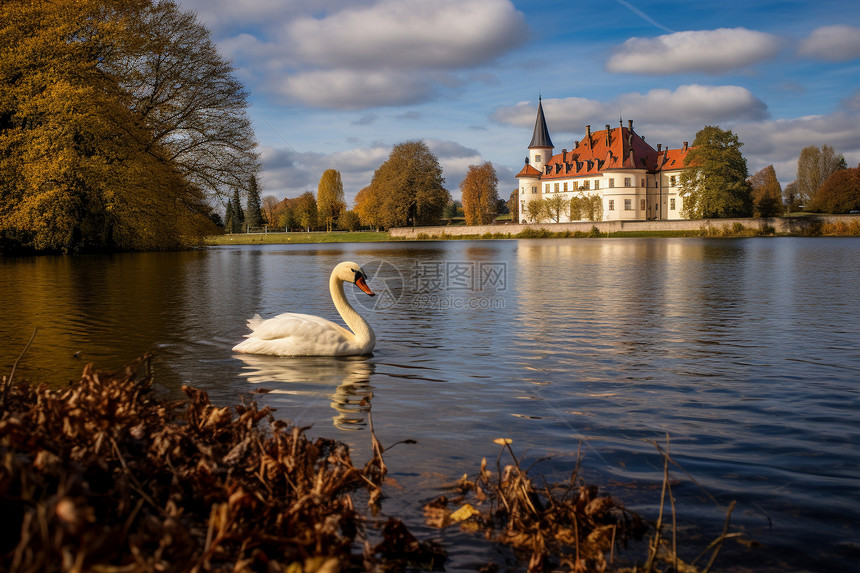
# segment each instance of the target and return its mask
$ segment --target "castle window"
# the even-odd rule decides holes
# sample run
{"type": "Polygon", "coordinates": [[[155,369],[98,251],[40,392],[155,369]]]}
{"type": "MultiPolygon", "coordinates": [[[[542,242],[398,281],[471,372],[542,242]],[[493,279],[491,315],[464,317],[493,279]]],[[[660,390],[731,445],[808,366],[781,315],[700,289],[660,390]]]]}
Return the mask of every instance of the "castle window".
{"type": "Polygon", "coordinates": [[[533,194],[537,193],[538,187],[536,186],[532,186],[532,192],[533,194]]]}
{"type": "Polygon", "coordinates": [[[541,161],[541,156],[542,155],[539,154],[535,155],[535,161],[536,163],[540,163],[541,161]]]}
{"type": "Polygon", "coordinates": [[[632,200],[630,199],[625,199],[624,202],[624,209],[627,210],[632,210],[632,200]]]}
{"type": "Polygon", "coordinates": [[[595,180],[594,185],[594,189],[597,190],[600,188],[600,184],[599,180],[595,180]]]}
{"type": "Polygon", "coordinates": [[[608,199],[608,210],[610,211],[614,211],[614,200],[610,199],[609,201],[608,199]]]}
{"type": "Polygon", "coordinates": [[[629,177],[625,177],[624,180],[624,186],[627,187],[631,187],[631,178],[629,177]]]}
{"type": "Polygon", "coordinates": [[[590,181],[587,180],[583,182],[582,188],[586,190],[590,189],[590,181]]]}
{"type": "Polygon", "coordinates": [[[646,201],[645,199],[641,199],[640,202],[640,210],[642,210],[644,211],[646,207],[646,201]]]}
{"type": "Polygon", "coordinates": [[[550,192],[550,184],[548,183],[546,184],[545,185],[545,192],[548,193],[550,192]]]}
{"type": "Polygon", "coordinates": [[[670,210],[676,210],[676,200],[675,198],[671,198],[670,201],[670,210]]]}
{"type": "Polygon", "coordinates": [[[640,187],[644,187],[646,186],[644,177],[642,178],[640,182],[640,187]]]}
{"type": "Polygon", "coordinates": [[[669,182],[672,187],[676,186],[676,176],[672,175],[674,176],[670,176],[670,180],[669,182]]]}
{"type": "Polygon", "coordinates": [[[614,188],[614,178],[609,178],[608,181],[609,188],[614,188]]]}
{"type": "Polygon", "coordinates": [[[564,182],[563,185],[563,190],[564,192],[568,192],[568,182],[564,182]]]}

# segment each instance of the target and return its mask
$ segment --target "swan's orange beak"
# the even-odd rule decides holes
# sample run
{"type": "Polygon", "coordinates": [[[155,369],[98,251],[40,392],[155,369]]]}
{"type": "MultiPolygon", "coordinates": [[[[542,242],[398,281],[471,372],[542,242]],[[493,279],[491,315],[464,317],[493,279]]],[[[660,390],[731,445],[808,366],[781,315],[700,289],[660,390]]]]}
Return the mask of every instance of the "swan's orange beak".
{"type": "Polygon", "coordinates": [[[371,290],[367,284],[363,275],[360,275],[356,278],[355,283],[362,291],[371,296],[375,296],[375,293],[371,291],[371,290]]]}

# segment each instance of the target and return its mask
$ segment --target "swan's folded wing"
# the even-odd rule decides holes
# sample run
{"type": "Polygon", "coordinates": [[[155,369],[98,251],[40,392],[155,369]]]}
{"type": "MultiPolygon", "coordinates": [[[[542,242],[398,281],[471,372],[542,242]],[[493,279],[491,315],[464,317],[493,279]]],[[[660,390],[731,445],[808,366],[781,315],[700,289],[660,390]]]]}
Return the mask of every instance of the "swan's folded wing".
{"type": "Polygon", "coordinates": [[[249,320],[249,325],[253,332],[248,336],[263,340],[286,339],[295,337],[299,339],[318,338],[325,332],[335,336],[341,336],[347,331],[342,327],[326,319],[313,315],[294,313],[285,313],[267,320],[256,322],[253,326],[249,320]]]}

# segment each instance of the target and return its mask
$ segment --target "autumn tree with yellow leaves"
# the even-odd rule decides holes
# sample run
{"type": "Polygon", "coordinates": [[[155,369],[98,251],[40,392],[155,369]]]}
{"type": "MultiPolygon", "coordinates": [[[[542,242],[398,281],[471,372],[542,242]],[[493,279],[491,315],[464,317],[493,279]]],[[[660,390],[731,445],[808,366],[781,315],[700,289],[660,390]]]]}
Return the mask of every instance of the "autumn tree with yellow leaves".
{"type": "Polygon", "coordinates": [[[331,232],[334,226],[338,221],[346,209],[342,180],[340,172],[334,169],[327,169],[323,174],[318,185],[317,197],[316,199],[320,222],[324,223],[326,227],[326,231],[331,232]]]}
{"type": "Polygon", "coordinates": [[[252,128],[246,113],[248,97],[228,62],[219,56],[209,34],[192,13],[181,10],[173,0],[125,0],[119,3],[106,0],[4,0],[0,5],[0,121],[0,250],[27,249],[61,252],[109,249],[154,249],[179,248],[199,242],[211,230],[211,200],[225,197],[233,188],[245,189],[259,168],[252,128]]]}
{"type": "Polygon", "coordinates": [[[491,224],[495,219],[498,208],[498,193],[497,189],[498,179],[494,168],[491,162],[486,162],[480,165],[470,165],[466,175],[460,185],[465,221],[467,225],[484,225],[491,224]]]}
{"type": "Polygon", "coordinates": [[[418,226],[431,224],[437,220],[450,199],[450,194],[445,188],[441,165],[424,141],[415,140],[396,144],[385,162],[376,170],[369,186],[358,192],[355,201],[355,209],[363,224],[376,227],[418,226]]]}

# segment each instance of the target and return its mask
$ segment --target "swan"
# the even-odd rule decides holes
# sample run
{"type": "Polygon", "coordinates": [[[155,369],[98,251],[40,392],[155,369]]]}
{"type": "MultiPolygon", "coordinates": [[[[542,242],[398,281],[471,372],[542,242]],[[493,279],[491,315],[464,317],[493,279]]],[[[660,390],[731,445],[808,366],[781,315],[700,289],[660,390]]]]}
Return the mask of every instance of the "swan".
{"type": "Polygon", "coordinates": [[[317,316],[288,312],[264,321],[258,314],[248,320],[247,325],[252,331],[245,340],[233,347],[232,351],[240,353],[285,356],[345,356],[370,354],[375,346],[375,335],[369,324],[354,310],[345,297],[343,283],[352,282],[369,296],[376,296],[367,285],[365,271],[355,262],[342,262],[333,269],[329,282],[330,293],[334,304],[340,315],[351,331],[333,322],[317,316]]]}

